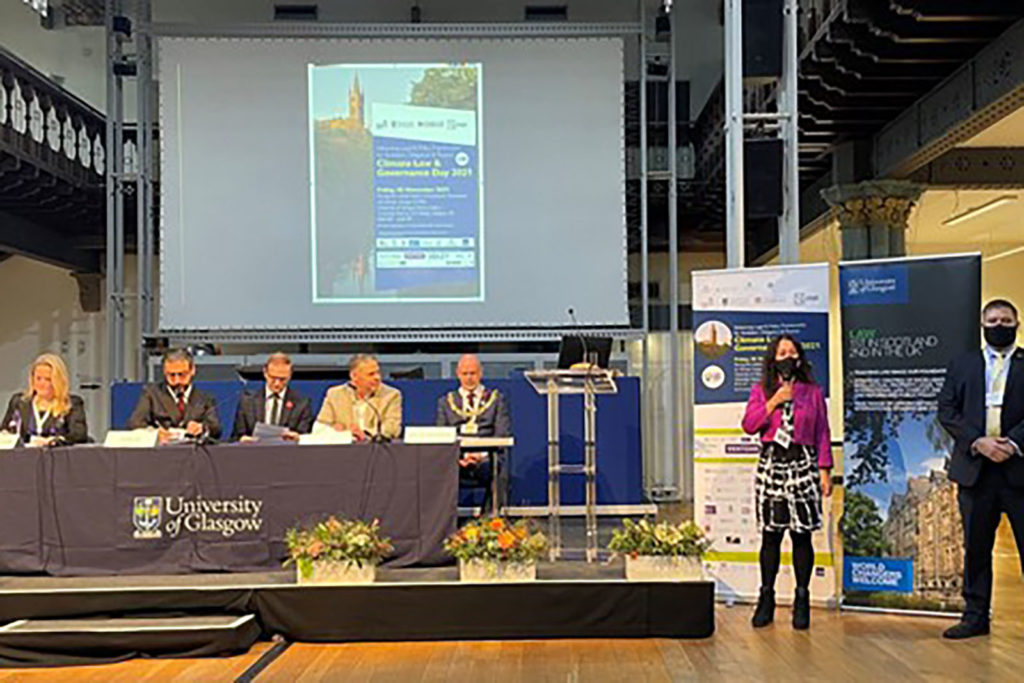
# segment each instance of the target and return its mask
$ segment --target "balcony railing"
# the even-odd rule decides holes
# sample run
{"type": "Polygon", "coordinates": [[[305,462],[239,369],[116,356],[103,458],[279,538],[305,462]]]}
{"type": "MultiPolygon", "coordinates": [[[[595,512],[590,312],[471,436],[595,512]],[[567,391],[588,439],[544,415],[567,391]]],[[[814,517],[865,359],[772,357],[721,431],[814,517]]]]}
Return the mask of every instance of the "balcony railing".
{"type": "Polygon", "coordinates": [[[0,150],[35,165],[43,165],[51,174],[75,185],[94,185],[102,183],[105,170],[105,120],[102,114],[6,50],[0,47],[0,150]]]}

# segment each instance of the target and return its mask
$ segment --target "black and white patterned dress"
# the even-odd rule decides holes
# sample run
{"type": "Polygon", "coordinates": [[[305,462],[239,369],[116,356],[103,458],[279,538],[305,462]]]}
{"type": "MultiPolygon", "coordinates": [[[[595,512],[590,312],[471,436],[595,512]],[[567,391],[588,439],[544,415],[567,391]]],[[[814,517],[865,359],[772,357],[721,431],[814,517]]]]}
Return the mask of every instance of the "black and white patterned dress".
{"type": "MultiPolygon", "coordinates": [[[[810,532],[821,528],[821,493],[816,454],[813,447],[791,443],[787,449],[774,442],[764,443],[757,470],[755,488],[758,525],[762,530],[773,531],[788,530],[799,533],[810,532]]],[[[779,429],[793,435],[793,402],[787,402],[783,408],[782,424],[779,429]]]]}

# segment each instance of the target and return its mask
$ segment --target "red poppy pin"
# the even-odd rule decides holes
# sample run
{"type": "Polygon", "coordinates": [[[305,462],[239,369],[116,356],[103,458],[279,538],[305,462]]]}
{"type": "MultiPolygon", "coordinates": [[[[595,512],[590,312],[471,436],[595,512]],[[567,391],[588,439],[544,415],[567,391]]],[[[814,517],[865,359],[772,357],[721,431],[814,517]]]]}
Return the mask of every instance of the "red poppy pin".
{"type": "Polygon", "coordinates": [[[293,404],[291,401],[287,401],[285,404],[285,408],[290,410],[293,406],[293,404]]]}

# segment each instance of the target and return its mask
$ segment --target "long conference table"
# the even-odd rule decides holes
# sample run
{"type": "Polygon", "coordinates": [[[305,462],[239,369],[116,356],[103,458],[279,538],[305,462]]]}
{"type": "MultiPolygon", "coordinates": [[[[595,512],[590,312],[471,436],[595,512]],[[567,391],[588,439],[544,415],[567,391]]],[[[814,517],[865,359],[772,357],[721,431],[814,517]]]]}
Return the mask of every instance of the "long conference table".
{"type": "Polygon", "coordinates": [[[169,446],[146,449],[113,449],[96,446],[44,449],[16,449],[0,453],[0,573],[44,573],[56,576],[262,571],[279,568],[287,554],[283,536],[295,524],[315,521],[329,515],[381,521],[383,535],[389,536],[396,550],[385,566],[435,565],[447,562],[441,543],[455,529],[458,446],[392,443],[335,446],[249,445],[169,446]]]}

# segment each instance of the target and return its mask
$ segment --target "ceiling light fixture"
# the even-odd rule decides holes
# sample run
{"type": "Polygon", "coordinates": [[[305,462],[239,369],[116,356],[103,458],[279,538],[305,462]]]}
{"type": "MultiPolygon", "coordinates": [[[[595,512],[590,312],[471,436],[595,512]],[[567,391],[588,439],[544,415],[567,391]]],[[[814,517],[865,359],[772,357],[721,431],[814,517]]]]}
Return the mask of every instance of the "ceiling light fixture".
{"type": "Polygon", "coordinates": [[[1011,194],[1002,195],[979,205],[968,209],[959,214],[949,217],[942,222],[942,226],[951,227],[957,225],[977,217],[983,214],[991,211],[1005,204],[1017,201],[1019,195],[1011,194]]]}
{"type": "Polygon", "coordinates": [[[1024,251],[1024,245],[1006,250],[984,258],[982,262],[988,263],[1012,256],[1016,255],[1024,251]]]}

